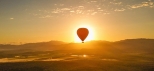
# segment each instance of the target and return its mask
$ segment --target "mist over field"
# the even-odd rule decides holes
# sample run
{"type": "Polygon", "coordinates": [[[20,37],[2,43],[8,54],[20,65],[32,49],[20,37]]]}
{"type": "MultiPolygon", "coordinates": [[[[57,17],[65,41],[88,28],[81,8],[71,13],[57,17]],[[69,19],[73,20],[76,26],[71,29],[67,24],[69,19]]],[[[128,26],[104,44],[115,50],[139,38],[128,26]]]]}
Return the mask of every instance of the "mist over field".
{"type": "Polygon", "coordinates": [[[93,41],[85,42],[84,44],[80,43],[67,43],[59,41],[40,42],[38,43],[30,43],[19,45],[0,44],[0,71],[153,71],[154,69],[154,39],[146,39],[140,38],[142,39],[128,39],[114,42],[104,41],[93,41]]]}

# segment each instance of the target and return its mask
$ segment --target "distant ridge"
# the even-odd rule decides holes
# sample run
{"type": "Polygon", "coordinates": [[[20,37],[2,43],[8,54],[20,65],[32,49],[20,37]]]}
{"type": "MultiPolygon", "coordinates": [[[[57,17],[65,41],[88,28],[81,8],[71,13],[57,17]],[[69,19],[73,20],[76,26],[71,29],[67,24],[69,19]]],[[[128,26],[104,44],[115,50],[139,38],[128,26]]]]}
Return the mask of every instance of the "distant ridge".
{"type": "MultiPolygon", "coordinates": [[[[30,43],[20,44],[22,45],[35,44],[50,44],[55,45],[68,44],[80,44],[78,43],[73,43],[75,42],[67,43],[62,41],[50,40],[52,41],[44,42],[40,42],[30,43]]],[[[116,41],[114,41],[114,43],[118,43],[127,42],[144,42],[148,41],[153,42],[154,40],[154,39],[146,38],[137,38],[135,39],[127,39],[116,41]]],[[[86,43],[112,43],[112,42],[104,40],[93,40],[85,42],[86,43]]],[[[0,44],[0,46],[8,45],[7,46],[13,45],[15,44],[0,44]]]]}
{"type": "Polygon", "coordinates": [[[137,38],[135,39],[127,39],[116,41],[114,42],[118,42],[129,41],[147,41],[145,40],[151,41],[149,40],[153,41],[154,39],[146,38],[137,38]]]}
{"type": "Polygon", "coordinates": [[[39,51],[54,50],[69,49],[77,49],[82,47],[86,47],[88,50],[88,48],[92,49],[90,48],[95,49],[104,49],[115,50],[119,51],[116,49],[125,50],[136,51],[136,50],[140,51],[138,50],[154,51],[154,39],[139,38],[137,39],[127,39],[114,42],[104,41],[102,41],[98,40],[85,42],[84,44],[80,43],[67,43],[60,41],[56,41],[42,42],[34,43],[30,43],[19,45],[12,45],[8,44],[6,45],[0,44],[0,51],[11,50],[32,50],[36,51],[35,50],[39,51]]]}

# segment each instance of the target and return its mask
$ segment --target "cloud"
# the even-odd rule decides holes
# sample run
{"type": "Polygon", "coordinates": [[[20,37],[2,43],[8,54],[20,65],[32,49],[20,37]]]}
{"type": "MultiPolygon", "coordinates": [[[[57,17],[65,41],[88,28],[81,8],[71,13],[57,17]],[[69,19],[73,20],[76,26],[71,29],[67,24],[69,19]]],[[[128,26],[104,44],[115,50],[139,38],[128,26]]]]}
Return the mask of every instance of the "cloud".
{"type": "Polygon", "coordinates": [[[38,17],[41,18],[51,18],[53,16],[47,15],[46,16],[38,17]]]}
{"type": "Polygon", "coordinates": [[[116,9],[113,11],[125,11],[125,9],[123,8],[121,9],[116,9]]]}
{"type": "Polygon", "coordinates": [[[137,4],[131,5],[128,6],[133,9],[139,8],[146,7],[148,7],[153,8],[154,4],[154,2],[153,2],[150,0],[149,1],[145,1],[137,4]]]}
{"type": "Polygon", "coordinates": [[[38,9],[39,13],[37,12],[33,15],[35,16],[37,15],[38,17],[43,18],[51,18],[49,17],[51,16],[53,17],[72,16],[79,15],[86,16],[99,15],[103,14],[102,15],[112,14],[114,12],[121,12],[128,11],[134,9],[143,8],[141,9],[147,8],[152,9],[150,8],[154,8],[154,1],[150,0],[128,0],[130,1],[124,0],[80,0],[77,2],[72,1],[74,0],[68,0],[70,1],[68,4],[67,0],[65,2],[61,1],[58,2],[60,3],[54,3],[50,6],[53,6],[49,9],[38,9]],[[46,15],[50,15],[50,16],[48,16],[46,15]]]}
{"type": "Polygon", "coordinates": [[[10,20],[13,20],[15,18],[10,18],[10,20]]]}
{"type": "Polygon", "coordinates": [[[94,15],[98,13],[97,12],[94,12],[90,15],[94,15]]]}

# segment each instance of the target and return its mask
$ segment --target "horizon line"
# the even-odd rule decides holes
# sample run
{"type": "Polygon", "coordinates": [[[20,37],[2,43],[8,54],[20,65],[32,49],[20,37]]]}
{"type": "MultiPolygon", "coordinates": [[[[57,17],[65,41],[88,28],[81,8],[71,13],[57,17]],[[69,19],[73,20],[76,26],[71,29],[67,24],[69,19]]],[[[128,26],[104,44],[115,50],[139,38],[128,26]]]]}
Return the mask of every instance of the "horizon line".
{"type": "MultiPolygon", "coordinates": [[[[70,43],[81,43],[79,42],[74,42],[76,41],[68,42],[67,42],[59,40],[52,40],[48,41],[44,41],[32,42],[24,42],[26,43],[22,42],[16,42],[4,43],[0,43],[0,45],[21,45],[33,43],[37,43],[50,42],[54,41],[54,42],[58,41],[57,42],[70,43]]],[[[111,42],[115,42],[127,40],[136,39],[154,39],[154,38],[126,38],[128,39],[124,39],[115,41],[101,40],[90,40],[85,42],[98,41],[102,41],[111,42]]],[[[82,41],[81,42],[82,44],[82,41]]]]}

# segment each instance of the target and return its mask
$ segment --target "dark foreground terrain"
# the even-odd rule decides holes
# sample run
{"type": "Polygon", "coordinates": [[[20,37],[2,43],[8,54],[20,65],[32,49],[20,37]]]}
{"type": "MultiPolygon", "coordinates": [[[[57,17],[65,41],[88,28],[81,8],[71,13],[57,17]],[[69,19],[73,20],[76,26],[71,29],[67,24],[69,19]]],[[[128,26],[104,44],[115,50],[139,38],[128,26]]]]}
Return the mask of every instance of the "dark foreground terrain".
{"type": "Polygon", "coordinates": [[[77,43],[66,43],[55,41],[36,43],[31,43],[20,45],[7,45],[1,44],[0,47],[0,71],[154,71],[154,39],[127,39],[129,40],[124,40],[115,42],[99,41],[95,41],[87,42],[83,44],[77,43]]]}
{"type": "Polygon", "coordinates": [[[110,61],[94,60],[86,60],[82,59],[84,60],[68,61],[50,61],[42,62],[44,61],[32,62],[27,62],[11,63],[4,63],[0,64],[0,71],[154,71],[154,62],[131,62],[127,61],[123,62],[124,61],[110,61]]]}

